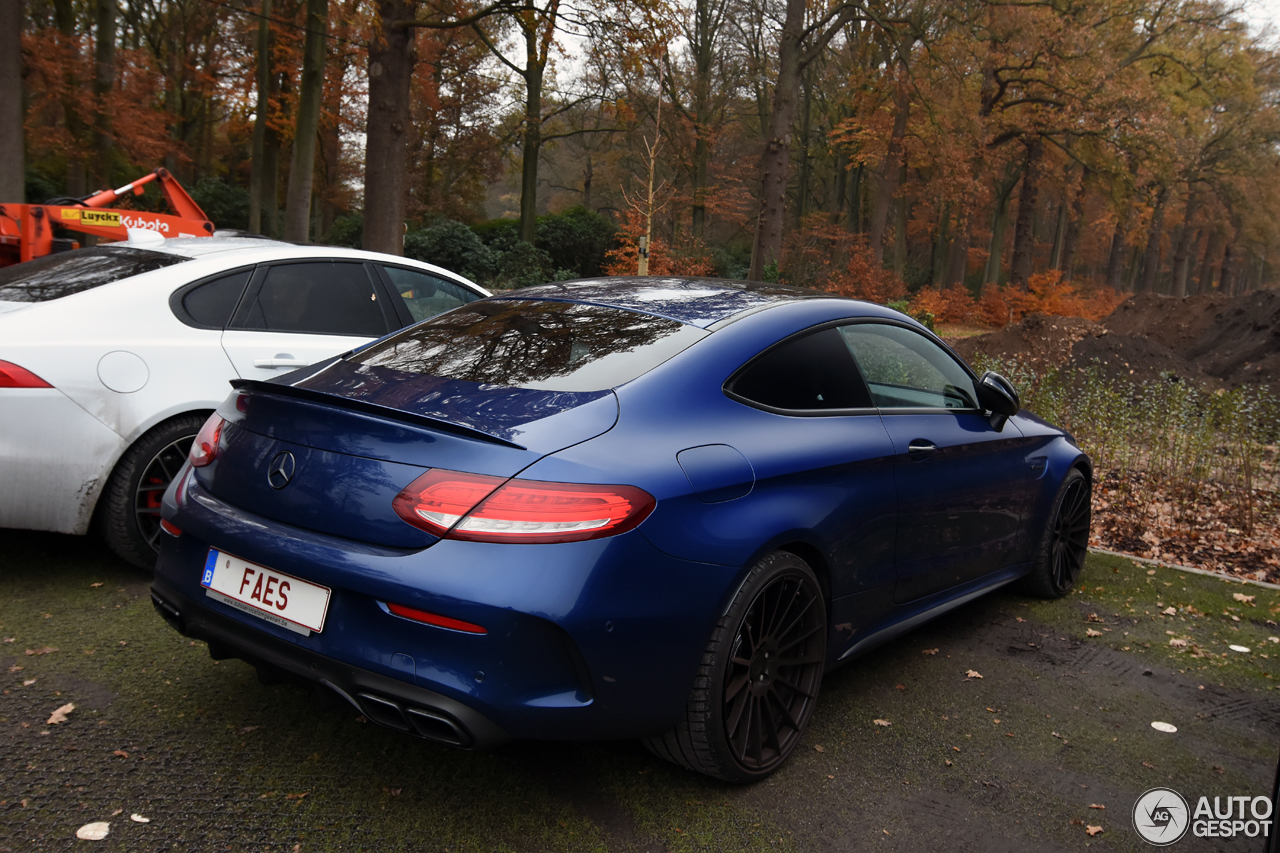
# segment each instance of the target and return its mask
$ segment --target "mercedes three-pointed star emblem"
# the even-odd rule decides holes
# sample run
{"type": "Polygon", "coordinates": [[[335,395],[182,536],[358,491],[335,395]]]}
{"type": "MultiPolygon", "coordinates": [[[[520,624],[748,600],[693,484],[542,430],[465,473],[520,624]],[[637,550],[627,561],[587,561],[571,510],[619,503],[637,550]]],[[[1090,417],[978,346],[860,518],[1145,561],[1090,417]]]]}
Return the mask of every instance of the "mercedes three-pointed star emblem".
{"type": "Polygon", "coordinates": [[[296,459],[290,451],[282,451],[273,457],[269,466],[267,475],[268,481],[272,488],[278,490],[282,489],[290,483],[295,473],[296,467],[296,459]]]}

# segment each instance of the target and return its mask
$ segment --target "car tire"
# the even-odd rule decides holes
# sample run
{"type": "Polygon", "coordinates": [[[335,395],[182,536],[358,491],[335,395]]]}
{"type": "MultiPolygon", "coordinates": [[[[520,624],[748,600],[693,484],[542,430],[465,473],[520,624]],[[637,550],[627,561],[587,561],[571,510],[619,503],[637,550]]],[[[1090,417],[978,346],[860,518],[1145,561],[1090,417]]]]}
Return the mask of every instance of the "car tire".
{"type": "Polygon", "coordinates": [[[764,779],[780,767],[799,743],[815,705],[825,665],[826,615],[822,590],[811,568],[801,558],[786,552],[774,552],[755,564],[711,634],[681,721],[665,734],[644,740],[648,749],[665,760],[725,781],[743,783],[764,779]]]}
{"type": "Polygon", "coordinates": [[[193,414],[180,416],[164,422],[148,431],[124,453],[112,473],[98,507],[99,529],[108,547],[125,561],[145,571],[153,571],[158,553],[160,500],[165,490],[184,464],[192,442],[205,421],[205,416],[193,414]]]}
{"type": "Polygon", "coordinates": [[[1032,569],[1023,582],[1024,590],[1034,596],[1045,598],[1058,598],[1068,593],[1073,587],[1083,567],[1087,553],[1091,518],[1091,485],[1080,468],[1072,468],[1062,482],[1049,514],[1049,520],[1036,551],[1032,569]]]}

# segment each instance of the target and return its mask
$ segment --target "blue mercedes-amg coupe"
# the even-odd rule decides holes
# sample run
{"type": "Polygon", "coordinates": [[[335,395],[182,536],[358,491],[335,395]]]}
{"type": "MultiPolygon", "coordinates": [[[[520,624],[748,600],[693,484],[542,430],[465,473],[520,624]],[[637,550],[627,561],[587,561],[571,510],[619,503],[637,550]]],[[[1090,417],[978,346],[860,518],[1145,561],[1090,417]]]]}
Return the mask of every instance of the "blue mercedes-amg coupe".
{"type": "Polygon", "coordinates": [[[934,335],[904,315],[880,306],[787,286],[684,278],[618,278],[545,285],[476,301],[348,353],[270,381],[242,381],[205,425],[163,502],[163,542],[152,592],[157,610],[184,635],[206,641],[214,658],[241,657],[267,678],[285,675],[311,681],[385,726],[464,748],[515,739],[641,738],[661,757],[721,779],[745,783],[773,773],[795,748],[815,707],[824,671],[982,594],[1016,581],[1036,596],[1062,596],[1084,566],[1090,520],[1091,463],[1068,434],[1022,411],[1010,383],[991,372],[979,378],[934,335]]]}

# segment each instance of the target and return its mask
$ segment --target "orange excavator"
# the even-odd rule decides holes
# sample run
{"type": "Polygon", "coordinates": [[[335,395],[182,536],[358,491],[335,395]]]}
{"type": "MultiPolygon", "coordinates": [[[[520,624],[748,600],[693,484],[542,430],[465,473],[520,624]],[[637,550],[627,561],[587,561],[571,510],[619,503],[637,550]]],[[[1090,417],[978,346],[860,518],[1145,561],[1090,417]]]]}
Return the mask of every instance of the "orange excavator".
{"type": "Polygon", "coordinates": [[[59,198],[42,205],[20,204],[0,204],[0,268],[80,246],[75,240],[55,236],[54,227],[113,240],[127,240],[131,229],[149,229],[165,237],[186,237],[211,236],[214,232],[213,223],[174,177],[166,169],[161,168],[119,189],[101,191],[81,199],[59,198]],[[126,210],[107,209],[116,199],[129,193],[142,195],[145,185],[158,180],[161,191],[175,215],[126,210]]]}

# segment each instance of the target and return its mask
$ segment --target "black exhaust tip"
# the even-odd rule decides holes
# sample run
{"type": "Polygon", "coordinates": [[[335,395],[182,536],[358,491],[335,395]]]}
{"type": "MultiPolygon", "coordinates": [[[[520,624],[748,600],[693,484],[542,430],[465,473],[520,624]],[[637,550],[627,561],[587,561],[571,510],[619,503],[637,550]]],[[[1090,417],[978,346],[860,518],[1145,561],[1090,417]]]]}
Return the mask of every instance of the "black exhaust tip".
{"type": "Polygon", "coordinates": [[[180,633],[185,633],[184,621],[179,611],[161,598],[153,591],[151,594],[151,599],[153,606],[162,618],[173,628],[180,633]]]}

